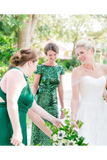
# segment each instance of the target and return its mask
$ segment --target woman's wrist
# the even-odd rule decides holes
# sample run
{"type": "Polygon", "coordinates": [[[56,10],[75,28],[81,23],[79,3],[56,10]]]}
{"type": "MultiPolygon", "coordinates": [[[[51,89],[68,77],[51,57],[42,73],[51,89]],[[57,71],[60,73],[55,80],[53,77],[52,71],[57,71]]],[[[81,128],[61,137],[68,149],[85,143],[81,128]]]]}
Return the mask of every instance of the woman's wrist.
{"type": "Polygon", "coordinates": [[[76,113],[72,111],[71,114],[74,114],[77,118],[77,114],[76,113]]]}
{"type": "Polygon", "coordinates": [[[71,114],[72,119],[75,121],[76,121],[77,115],[76,113],[72,111],[71,114]]]}
{"type": "Polygon", "coordinates": [[[22,135],[21,129],[20,128],[17,132],[16,130],[12,132],[14,133],[12,134],[18,135],[16,134],[21,134],[22,135]]]}
{"type": "Polygon", "coordinates": [[[61,107],[61,112],[64,112],[64,107],[61,107]]]}

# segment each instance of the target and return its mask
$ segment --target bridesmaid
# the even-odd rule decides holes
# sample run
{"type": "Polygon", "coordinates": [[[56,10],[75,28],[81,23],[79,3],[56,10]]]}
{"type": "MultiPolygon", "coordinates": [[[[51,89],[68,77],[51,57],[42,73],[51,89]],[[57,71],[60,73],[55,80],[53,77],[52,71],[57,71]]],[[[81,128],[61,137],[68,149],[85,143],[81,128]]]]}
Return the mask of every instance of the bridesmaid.
{"type": "MultiPolygon", "coordinates": [[[[38,65],[37,70],[35,73],[35,77],[34,84],[32,90],[32,91],[34,95],[36,94],[35,98],[38,105],[39,105],[48,112],[52,115],[58,118],[58,113],[57,94],[57,87],[62,110],[64,107],[64,97],[63,93],[62,76],[64,73],[64,68],[56,63],[56,59],[59,52],[59,49],[57,45],[53,43],[49,43],[45,46],[44,51],[48,59],[49,60],[41,65],[38,65]]],[[[39,143],[41,143],[41,145],[49,146],[50,144],[49,137],[42,132],[33,122],[32,125],[32,131],[31,140],[31,144],[36,145],[39,143]]],[[[65,112],[61,111],[61,115],[60,117],[61,119],[64,118],[64,113],[65,112]]],[[[45,121],[46,123],[46,120],[45,121]]]]}
{"type": "Polygon", "coordinates": [[[27,135],[26,116],[27,112],[28,114],[34,123],[41,129],[50,137],[51,137],[52,131],[48,129],[48,128],[44,126],[44,122],[42,118],[40,117],[42,117],[59,126],[61,123],[59,120],[48,113],[38,105],[36,103],[33,97],[28,81],[28,77],[31,77],[33,72],[36,71],[36,67],[38,63],[38,59],[37,55],[33,50],[29,49],[21,49],[11,57],[11,64],[16,67],[10,67],[10,70],[5,73],[0,82],[0,145],[13,145],[18,146],[22,145],[22,143],[27,146],[27,135]]]}

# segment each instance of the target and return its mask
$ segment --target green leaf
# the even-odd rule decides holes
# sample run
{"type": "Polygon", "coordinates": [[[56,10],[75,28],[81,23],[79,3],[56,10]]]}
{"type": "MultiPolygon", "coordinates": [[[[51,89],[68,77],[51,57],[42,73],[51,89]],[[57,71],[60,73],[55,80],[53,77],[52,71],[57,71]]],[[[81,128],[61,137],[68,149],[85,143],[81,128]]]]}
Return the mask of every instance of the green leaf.
{"type": "Polygon", "coordinates": [[[79,137],[78,145],[82,145],[85,138],[81,136],[82,137],[79,137]]]}
{"type": "Polygon", "coordinates": [[[74,126],[73,124],[70,128],[71,131],[74,127],[74,126]]]}
{"type": "Polygon", "coordinates": [[[65,122],[65,124],[69,125],[70,124],[69,120],[66,119],[64,122],[65,122]]]}
{"type": "Polygon", "coordinates": [[[40,146],[41,144],[41,142],[36,145],[36,146],[40,146]]]}
{"type": "Polygon", "coordinates": [[[51,129],[51,124],[48,122],[46,122],[45,125],[47,127],[50,129],[51,129]]]}
{"type": "Polygon", "coordinates": [[[80,129],[84,123],[82,121],[78,121],[76,122],[79,128],[80,129]]]}
{"type": "Polygon", "coordinates": [[[70,118],[71,117],[67,115],[66,118],[70,118]]]}
{"type": "Polygon", "coordinates": [[[60,111],[64,111],[64,108],[61,108],[60,111]]]}

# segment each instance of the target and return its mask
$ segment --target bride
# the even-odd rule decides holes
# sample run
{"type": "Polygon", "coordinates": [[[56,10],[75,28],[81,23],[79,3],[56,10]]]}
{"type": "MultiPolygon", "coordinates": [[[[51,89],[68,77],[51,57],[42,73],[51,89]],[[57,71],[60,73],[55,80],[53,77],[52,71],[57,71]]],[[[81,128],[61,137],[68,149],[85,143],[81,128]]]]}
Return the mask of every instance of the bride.
{"type": "MultiPolygon", "coordinates": [[[[107,105],[106,101],[103,100],[103,96],[107,97],[106,96],[106,90],[105,88],[106,84],[107,66],[103,64],[97,63],[96,63],[94,59],[95,49],[95,44],[93,40],[93,39],[87,37],[80,40],[76,43],[76,47],[75,50],[79,60],[81,61],[82,65],[74,69],[72,73],[72,89],[71,110],[71,119],[76,120],[80,120],[84,123],[80,130],[79,131],[79,136],[81,136],[85,137],[85,142],[92,146],[93,144],[94,146],[101,145],[107,145],[107,105]],[[80,94],[80,99],[79,97],[80,94]]],[[[71,123],[77,127],[75,120],[71,123]]]]}

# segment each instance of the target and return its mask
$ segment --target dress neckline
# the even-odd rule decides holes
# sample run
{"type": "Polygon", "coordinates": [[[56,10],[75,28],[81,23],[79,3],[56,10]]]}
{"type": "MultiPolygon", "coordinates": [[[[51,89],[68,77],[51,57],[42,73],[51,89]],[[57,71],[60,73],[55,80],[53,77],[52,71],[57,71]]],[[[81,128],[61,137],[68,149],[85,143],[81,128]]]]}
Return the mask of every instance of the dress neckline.
{"type": "MultiPolygon", "coordinates": [[[[90,77],[94,79],[98,79],[106,76],[104,75],[103,75],[97,78],[90,76],[86,75],[88,76],[83,76],[83,78],[86,77],[90,77]]],[[[105,77],[105,79],[106,79],[106,78],[105,77]]]]}
{"type": "Polygon", "coordinates": [[[58,64],[54,66],[50,66],[42,64],[43,66],[50,67],[57,67],[58,65],[58,64]]]}

